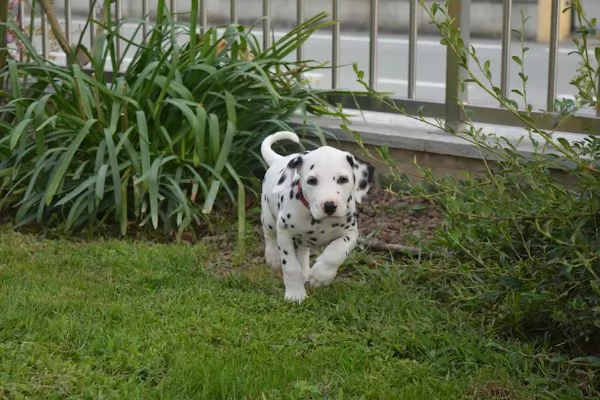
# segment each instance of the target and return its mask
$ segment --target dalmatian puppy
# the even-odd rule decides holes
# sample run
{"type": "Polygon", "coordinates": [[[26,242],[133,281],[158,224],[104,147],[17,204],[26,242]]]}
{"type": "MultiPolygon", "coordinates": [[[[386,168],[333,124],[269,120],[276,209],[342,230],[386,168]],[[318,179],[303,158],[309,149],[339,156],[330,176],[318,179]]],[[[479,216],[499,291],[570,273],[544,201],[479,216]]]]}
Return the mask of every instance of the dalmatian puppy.
{"type": "Polygon", "coordinates": [[[281,140],[289,140],[299,144],[298,136],[293,132],[280,131],[265,138],[261,146],[261,154],[268,166],[262,185],[261,208],[261,218],[265,242],[265,258],[269,267],[282,269],[285,289],[285,299],[301,303],[307,296],[304,284],[308,282],[315,287],[330,284],[336,275],[338,268],[356,245],[358,233],[356,206],[368,192],[373,181],[374,167],[347,152],[328,146],[324,146],[303,154],[279,155],[271,149],[272,144],[281,140]],[[309,263],[310,248],[324,246],[324,250],[310,269],[309,263]]]}

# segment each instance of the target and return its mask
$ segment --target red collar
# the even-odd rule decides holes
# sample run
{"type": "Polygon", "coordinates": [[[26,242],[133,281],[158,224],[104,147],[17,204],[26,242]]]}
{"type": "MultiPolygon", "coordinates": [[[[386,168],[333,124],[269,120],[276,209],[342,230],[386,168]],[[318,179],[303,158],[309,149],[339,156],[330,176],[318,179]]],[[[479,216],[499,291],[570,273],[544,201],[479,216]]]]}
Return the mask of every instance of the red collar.
{"type": "Polygon", "coordinates": [[[298,181],[297,187],[298,193],[297,191],[298,198],[304,206],[308,209],[310,209],[310,207],[309,203],[303,194],[302,187],[299,179],[298,181]]]}

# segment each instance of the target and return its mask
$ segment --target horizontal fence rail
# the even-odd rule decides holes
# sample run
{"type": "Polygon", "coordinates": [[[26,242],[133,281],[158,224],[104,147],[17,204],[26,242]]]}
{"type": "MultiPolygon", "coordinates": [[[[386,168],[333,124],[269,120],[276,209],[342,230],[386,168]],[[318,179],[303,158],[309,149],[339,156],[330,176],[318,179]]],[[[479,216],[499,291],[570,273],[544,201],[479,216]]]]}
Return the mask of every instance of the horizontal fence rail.
{"type": "MultiPolygon", "coordinates": [[[[509,125],[519,125],[519,120],[502,108],[469,103],[463,80],[466,76],[464,70],[459,67],[457,56],[447,49],[445,63],[444,102],[432,101],[419,97],[417,78],[420,63],[417,56],[419,35],[419,0],[404,0],[408,9],[407,52],[405,61],[399,54],[381,53],[379,45],[381,38],[379,32],[380,6],[383,0],[365,0],[368,12],[365,37],[368,41],[368,61],[366,68],[368,83],[372,88],[377,89],[381,57],[391,57],[398,60],[397,64],[405,66],[407,75],[405,97],[397,93],[391,96],[396,105],[410,112],[445,119],[448,128],[459,129],[466,117],[465,110],[473,121],[509,125]]],[[[73,13],[78,12],[78,18],[90,18],[97,22],[104,11],[104,0],[54,0],[53,5],[63,13],[57,13],[64,30],[66,40],[72,45],[79,39],[73,13]]],[[[551,0],[550,35],[548,50],[548,73],[546,89],[545,111],[554,113],[557,94],[557,84],[560,12],[561,0],[551,0]]],[[[504,97],[511,93],[510,81],[512,21],[513,0],[503,0],[502,9],[501,52],[499,89],[504,97]]],[[[141,31],[142,41],[149,33],[155,3],[148,0],[113,0],[110,8],[117,32],[123,32],[118,21],[131,16],[132,11],[140,13],[133,21],[144,21],[141,31]]],[[[32,15],[39,20],[39,51],[47,59],[50,55],[50,43],[53,39],[46,16],[40,9],[28,10],[24,0],[18,3],[18,22],[20,29],[27,29],[26,20],[32,15]]],[[[281,3],[268,0],[259,0],[261,6],[256,9],[263,15],[255,17],[255,25],[262,28],[254,30],[262,35],[262,43],[266,48],[271,44],[277,29],[272,10],[281,3]]],[[[329,87],[335,89],[342,87],[340,68],[344,67],[341,62],[342,21],[332,27],[330,34],[331,80],[329,87]]],[[[459,28],[464,44],[469,42],[471,0],[449,0],[448,12],[455,26],[459,28]]],[[[593,115],[577,115],[561,126],[561,130],[581,132],[585,129],[600,131],[600,117],[593,115]]],[[[332,99],[351,109],[358,104],[364,109],[385,112],[391,111],[378,102],[368,98],[357,98],[350,95],[336,94],[332,99]]],[[[237,0],[221,0],[219,7],[225,6],[229,21],[236,24],[244,15],[244,2],[237,0]]],[[[183,23],[189,18],[190,2],[170,0],[166,4],[173,13],[173,18],[183,23]]],[[[329,12],[334,20],[339,20],[343,8],[352,4],[342,0],[324,0],[321,10],[329,12]]],[[[211,26],[211,10],[207,7],[208,0],[198,0],[198,19],[201,33],[211,26]]],[[[307,8],[304,0],[287,0],[295,7],[294,23],[299,24],[305,20],[307,8]]],[[[553,120],[540,111],[532,114],[544,128],[553,129],[553,120]]],[[[116,41],[116,56],[119,61],[123,59],[127,41],[133,38],[124,37],[116,41]]],[[[97,38],[96,29],[89,29],[87,40],[90,49],[97,38]]],[[[306,49],[301,46],[296,51],[297,60],[304,60],[306,49]]],[[[220,25],[225,21],[219,21],[213,25],[220,25]]]]}

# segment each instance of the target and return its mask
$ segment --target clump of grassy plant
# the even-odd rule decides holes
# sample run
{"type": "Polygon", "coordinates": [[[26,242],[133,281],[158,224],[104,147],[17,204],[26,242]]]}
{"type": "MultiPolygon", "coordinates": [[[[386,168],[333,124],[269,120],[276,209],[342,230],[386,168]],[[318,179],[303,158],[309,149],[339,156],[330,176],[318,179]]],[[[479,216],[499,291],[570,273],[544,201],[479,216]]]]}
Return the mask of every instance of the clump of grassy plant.
{"type": "MultiPolygon", "coordinates": [[[[0,76],[2,84],[0,116],[0,212],[12,212],[18,226],[33,223],[58,226],[69,232],[81,227],[116,226],[124,235],[134,226],[162,227],[165,233],[178,235],[201,221],[219,201],[237,205],[240,238],[244,236],[245,198],[255,173],[262,169],[257,150],[263,137],[275,130],[289,129],[292,113],[301,115],[329,113],[329,104],[304,81],[301,74],[319,66],[315,62],[289,60],[288,56],[314,32],[334,23],[323,13],[307,20],[267,48],[261,48],[250,29],[236,24],[198,34],[198,0],[191,1],[190,23],[175,22],[162,0],[157,3],[156,20],[143,44],[119,36],[119,26],[125,21],[112,21],[110,3],[105,1],[102,21],[89,24],[102,24],[93,47],[89,51],[80,43],[75,46],[85,57],[68,57],[69,66],[60,66],[41,58],[25,33],[9,22],[2,24],[16,33],[26,52],[24,61],[9,59],[0,76]],[[118,39],[125,43],[127,55],[133,53],[133,59],[126,66],[116,52],[118,39]],[[85,70],[77,63],[84,58],[90,61],[85,70]]],[[[302,130],[315,132],[323,140],[323,132],[308,122],[302,130]]]]}

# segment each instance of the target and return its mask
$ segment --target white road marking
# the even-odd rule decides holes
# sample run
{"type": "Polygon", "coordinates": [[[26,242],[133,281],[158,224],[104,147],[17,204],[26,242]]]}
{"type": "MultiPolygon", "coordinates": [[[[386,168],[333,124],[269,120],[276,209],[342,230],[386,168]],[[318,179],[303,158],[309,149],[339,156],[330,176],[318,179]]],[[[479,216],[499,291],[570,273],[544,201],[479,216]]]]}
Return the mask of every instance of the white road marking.
{"type": "MultiPolygon", "coordinates": [[[[405,38],[401,38],[379,37],[377,41],[380,44],[394,44],[407,45],[410,41],[405,38]]],[[[366,43],[370,43],[370,38],[367,36],[345,35],[340,35],[340,41],[366,43]]],[[[490,49],[497,50],[501,49],[501,45],[497,44],[481,43],[472,43],[472,45],[479,49],[490,49]]],[[[444,47],[444,46],[440,44],[439,40],[417,40],[417,45],[444,47]]],[[[333,36],[326,34],[312,34],[310,38],[318,40],[324,40],[331,41],[333,36]]]]}
{"type": "MultiPolygon", "coordinates": [[[[379,84],[380,83],[394,85],[408,85],[408,81],[402,79],[384,78],[380,78],[377,80],[379,84]]],[[[416,83],[417,86],[433,88],[439,88],[443,89],[446,87],[445,83],[441,82],[418,81],[416,83]]]]}

